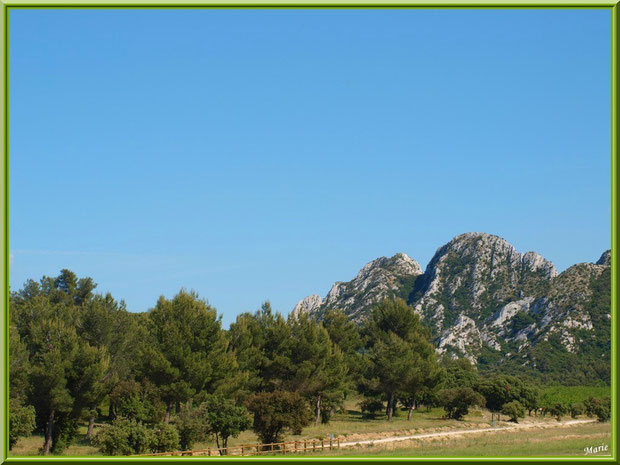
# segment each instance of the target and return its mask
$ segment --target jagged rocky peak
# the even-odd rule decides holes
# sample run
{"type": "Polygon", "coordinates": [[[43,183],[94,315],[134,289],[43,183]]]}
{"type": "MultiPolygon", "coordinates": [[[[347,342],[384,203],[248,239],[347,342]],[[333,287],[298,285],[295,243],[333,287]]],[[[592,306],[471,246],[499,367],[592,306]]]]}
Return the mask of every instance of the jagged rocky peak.
{"type": "Polygon", "coordinates": [[[372,305],[400,291],[410,283],[411,279],[423,274],[420,265],[404,253],[398,253],[391,258],[383,257],[376,259],[364,266],[353,280],[348,282],[336,282],[323,303],[326,308],[340,308],[354,318],[372,305]]]}
{"type": "Polygon", "coordinates": [[[472,258],[479,263],[485,263],[493,269],[509,264],[517,270],[521,268],[531,271],[541,271],[549,278],[557,275],[554,265],[537,253],[532,251],[521,254],[503,238],[491,234],[476,232],[470,232],[457,236],[443,246],[439,248],[429,264],[430,269],[434,267],[448,255],[452,253],[464,258],[472,258]]]}
{"type": "Polygon", "coordinates": [[[314,294],[303,299],[297,303],[293,310],[293,316],[298,315],[302,313],[314,314],[320,307],[322,303],[322,298],[318,295],[314,294]]]}
{"type": "Polygon", "coordinates": [[[511,245],[501,237],[484,233],[473,232],[459,235],[443,246],[439,248],[427,267],[420,292],[421,298],[414,303],[417,311],[439,329],[453,325],[460,314],[464,314],[477,322],[484,320],[506,302],[542,292],[547,283],[558,274],[551,262],[534,252],[520,253],[511,245]]]}
{"type": "Polygon", "coordinates": [[[319,316],[326,308],[333,308],[343,310],[352,320],[358,320],[364,317],[367,310],[374,304],[384,299],[398,295],[406,298],[412,289],[416,278],[422,274],[420,265],[404,253],[398,253],[391,257],[381,257],[370,262],[361,269],[354,279],[348,282],[336,282],[320,305],[315,305],[318,301],[315,296],[304,299],[297,304],[295,310],[308,308],[308,314],[319,316]]]}
{"type": "Polygon", "coordinates": [[[604,252],[596,263],[596,265],[609,266],[611,266],[611,250],[608,250],[604,252]]]}

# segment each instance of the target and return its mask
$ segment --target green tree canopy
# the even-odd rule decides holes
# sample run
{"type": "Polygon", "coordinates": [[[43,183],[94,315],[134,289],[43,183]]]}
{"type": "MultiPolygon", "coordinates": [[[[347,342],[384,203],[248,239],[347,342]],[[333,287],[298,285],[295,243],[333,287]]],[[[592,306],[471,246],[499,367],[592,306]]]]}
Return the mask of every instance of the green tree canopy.
{"type": "Polygon", "coordinates": [[[362,331],[366,339],[367,361],[366,370],[366,381],[363,389],[368,392],[382,392],[387,400],[387,420],[391,421],[396,399],[396,394],[400,392],[415,393],[435,369],[436,365],[433,347],[430,341],[431,331],[421,324],[419,316],[403,299],[386,300],[374,306],[362,331]]]}
{"type": "Polygon", "coordinates": [[[264,444],[276,443],[281,441],[283,432],[288,429],[295,434],[301,434],[304,427],[308,425],[311,419],[311,414],[306,401],[297,393],[282,391],[277,391],[271,392],[263,392],[252,395],[246,402],[248,410],[254,415],[253,426],[253,430],[264,444]]]}
{"type": "Polygon", "coordinates": [[[147,325],[151,339],[148,343],[140,348],[141,375],[158,387],[162,400],[167,404],[167,412],[163,422],[168,422],[174,406],[188,400],[197,393],[203,391],[213,393],[223,386],[227,377],[237,369],[233,353],[228,350],[228,341],[221,327],[221,318],[217,316],[216,310],[192,292],[180,291],[171,301],[161,296],[155,307],[148,314],[147,325]]]}

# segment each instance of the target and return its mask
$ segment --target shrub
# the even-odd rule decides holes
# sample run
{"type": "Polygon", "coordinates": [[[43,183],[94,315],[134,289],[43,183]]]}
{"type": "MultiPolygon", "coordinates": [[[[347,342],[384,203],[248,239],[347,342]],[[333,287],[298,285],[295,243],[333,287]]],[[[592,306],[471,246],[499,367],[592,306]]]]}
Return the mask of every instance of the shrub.
{"type": "Polygon", "coordinates": [[[512,401],[507,403],[502,406],[501,413],[510,417],[510,421],[518,423],[518,418],[523,418],[525,415],[525,408],[520,402],[516,401],[512,401]]]}
{"type": "Polygon", "coordinates": [[[469,388],[455,388],[453,389],[445,389],[439,392],[439,402],[446,412],[448,418],[459,420],[468,414],[470,406],[484,406],[485,400],[483,396],[469,388]]]}
{"type": "Polygon", "coordinates": [[[97,446],[103,455],[130,455],[134,452],[129,443],[129,430],[131,427],[129,420],[119,419],[114,421],[111,425],[103,427],[96,433],[93,439],[93,444],[97,446]]]}
{"type": "Polygon", "coordinates": [[[591,397],[584,402],[584,410],[586,415],[590,417],[596,416],[601,423],[610,419],[611,405],[610,397],[599,398],[591,397]]]}
{"type": "Polygon", "coordinates": [[[568,408],[565,403],[556,403],[549,408],[548,407],[548,411],[551,415],[556,417],[557,421],[561,421],[561,417],[567,413],[569,409],[568,408]]]}
{"type": "Polygon", "coordinates": [[[151,449],[154,452],[165,452],[177,450],[180,448],[179,434],[175,426],[171,424],[160,424],[154,431],[154,440],[151,449]]]}
{"type": "Polygon", "coordinates": [[[584,405],[581,403],[572,403],[569,408],[569,412],[572,418],[576,418],[584,413],[584,405]]]}
{"type": "Polygon", "coordinates": [[[24,406],[16,399],[11,399],[9,406],[9,450],[11,450],[16,443],[19,437],[24,436],[29,436],[35,428],[35,411],[33,406],[24,406]]]}
{"type": "Polygon", "coordinates": [[[282,433],[285,429],[289,429],[295,434],[301,434],[302,429],[310,423],[311,419],[311,413],[305,400],[298,394],[293,392],[279,391],[272,392],[264,392],[252,395],[247,402],[247,407],[254,415],[253,429],[260,439],[264,444],[280,442],[282,433]]]}
{"type": "Polygon", "coordinates": [[[205,415],[206,413],[203,407],[194,408],[188,403],[181,411],[181,412],[174,417],[172,421],[176,427],[179,435],[179,445],[182,450],[188,450],[192,448],[195,442],[201,441],[207,437],[207,427],[205,415]]]}
{"type": "Polygon", "coordinates": [[[154,431],[136,420],[130,420],[121,418],[113,421],[112,425],[102,427],[94,437],[93,442],[104,455],[127,455],[145,453],[153,450],[156,440],[154,431]]]}
{"type": "Polygon", "coordinates": [[[604,422],[610,420],[611,406],[611,402],[610,397],[606,397],[601,399],[595,397],[593,404],[593,414],[597,417],[600,422],[604,422]]]}
{"type": "Polygon", "coordinates": [[[52,435],[52,444],[51,451],[55,454],[61,454],[65,449],[71,445],[78,434],[78,424],[77,419],[72,416],[69,412],[64,412],[58,415],[54,425],[54,429],[52,435]]]}

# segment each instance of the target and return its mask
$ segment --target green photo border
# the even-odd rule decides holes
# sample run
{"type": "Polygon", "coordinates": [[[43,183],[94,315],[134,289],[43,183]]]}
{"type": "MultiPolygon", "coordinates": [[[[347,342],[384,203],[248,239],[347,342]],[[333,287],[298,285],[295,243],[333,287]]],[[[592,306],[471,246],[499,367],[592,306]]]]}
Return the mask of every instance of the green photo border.
{"type": "Polygon", "coordinates": [[[618,411],[617,394],[617,263],[616,252],[618,248],[617,225],[618,92],[618,0],[550,0],[544,1],[510,0],[473,1],[467,0],[428,0],[424,1],[390,0],[383,2],[376,0],[285,0],[281,1],[247,0],[181,0],[177,2],[164,0],[0,0],[0,16],[2,48],[2,146],[3,150],[1,200],[3,221],[1,230],[2,252],[2,325],[0,351],[2,358],[3,379],[0,383],[2,395],[0,415],[2,419],[1,429],[3,436],[0,446],[0,463],[29,463],[52,462],[58,463],[107,462],[145,463],[219,460],[234,461],[321,461],[326,462],[356,461],[476,462],[480,461],[541,462],[617,462],[617,415],[618,411]],[[611,391],[612,407],[611,430],[611,456],[545,457],[400,457],[372,457],[366,456],[344,457],[219,457],[118,457],[84,456],[20,457],[8,456],[8,388],[9,366],[8,358],[9,324],[9,108],[9,19],[11,10],[30,8],[96,8],[105,9],[138,8],[174,9],[183,8],[347,8],[372,8],[391,9],[395,8],[508,9],[531,9],[535,8],[556,9],[608,9],[611,13],[611,242],[611,325],[611,391]]]}

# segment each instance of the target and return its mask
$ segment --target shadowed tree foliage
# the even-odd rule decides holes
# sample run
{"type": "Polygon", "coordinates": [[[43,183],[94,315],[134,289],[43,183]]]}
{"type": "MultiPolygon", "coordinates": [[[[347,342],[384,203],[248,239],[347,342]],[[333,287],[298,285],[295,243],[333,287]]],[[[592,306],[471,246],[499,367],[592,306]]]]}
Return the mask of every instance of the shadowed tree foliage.
{"type": "Polygon", "coordinates": [[[403,299],[386,300],[374,306],[370,316],[362,331],[366,339],[367,357],[365,391],[371,393],[383,393],[387,401],[387,418],[391,421],[395,406],[397,393],[402,392],[415,393],[426,380],[432,378],[431,374],[437,369],[433,347],[430,341],[430,330],[422,325],[419,317],[403,299]]]}
{"type": "Polygon", "coordinates": [[[515,400],[507,403],[502,406],[501,413],[505,415],[509,416],[510,420],[515,423],[518,423],[518,418],[521,418],[525,416],[525,408],[520,402],[515,400]]]}
{"type": "Polygon", "coordinates": [[[321,322],[327,331],[331,340],[343,353],[348,370],[349,376],[352,381],[360,376],[361,359],[361,352],[364,346],[364,342],[362,339],[359,328],[355,323],[348,319],[345,313],[341,310],[327,309],[323,315],[321,322]]]}
{"type": "Polygon", "coordinates": [[[469,410],[472,406],[484,406],[485,401],[484,397],[470,388],[466,387],[457,388],[445,389],[439,392],[439,402],[443,407],[446,412],[448,418],[459,420],[468,414],[469,410]]]}
{"type": "Polygon", "coordinates": [[[289,317],[289,322],[291,336],[288,354],[290,361],[290,373],[286,376],[287,380],[284,385],[289,390],[297,392],[309,400],[313,408],[316,426],[323,420],[329,420],[329,410],[322,415],[325,406],[332,408],[342,403],[347,382],[347,375],[348,369],[342,351],[331,341],[328,331],[319,323],[314,322],[305,314],[289,317]]]}
{"type": "Polygon", "coordinates": [[[9,451],[16,444],[19,438],[30,435],[35,428],[35,411],[33,406],[27,404],[26,394],[29,387],[28,382],[28,378],[31,370],[28,354],[26,347],[22,342],[16,327],[12,324],[9,329],[9,369],[11,375],[9,381],[9,451]]]}
{"type": "Polygon", "coordinates": [[[273,312],[269,302],[265,302],[259,311],[253,314],[247,313],[238,316],[235,323],[231,324],[229,334],[232,347],[236,355],[239,367],[242,371],[248,373],[248,378],[242,391],[242,397],[246,398],[251,393],[261,391],[272,391],[278,389],[282,389],[292,368],[289,356],[290,346],[290,327],[285,319],[281,314],[273,312]]]}
{"type": "Polygon", "coordinates": [[[299,394],[285,391],[276,391],[272,392],[263,392],[250,396],[246,403],[248,410],[254,415],[253,430],[264,444],[276,443],[282,441],[282,433],[287,429],[293,432],[293,434],[301,434],[303,428],[309,424],[311,420],[311,413],[306,402],[299,394]]]}

